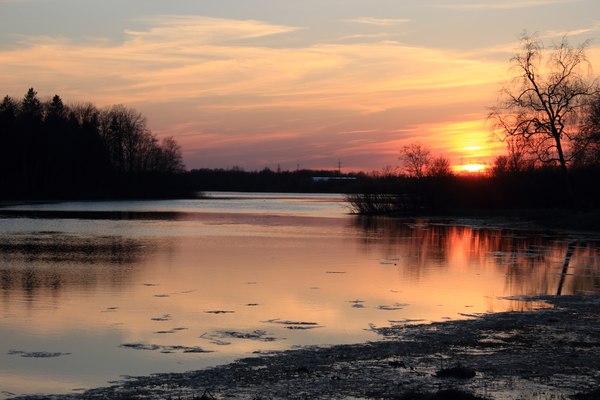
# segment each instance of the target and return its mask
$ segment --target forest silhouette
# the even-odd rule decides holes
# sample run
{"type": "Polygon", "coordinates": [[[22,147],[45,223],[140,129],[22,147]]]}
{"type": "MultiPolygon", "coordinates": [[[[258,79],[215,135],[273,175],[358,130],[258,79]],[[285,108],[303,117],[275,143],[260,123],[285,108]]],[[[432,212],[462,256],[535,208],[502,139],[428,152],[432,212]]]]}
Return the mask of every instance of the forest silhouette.
{"type": "Polygon", "coordinates": [[[121,105],[100,109],[90,103],[67,106],[57,94],[48,102],[41,101],[32,87],[20,101],[6,95],[0,104],[0,136],[2,143],[0,150],[0,197],[4,199],[45,199],[172,196],[181,195],[181,188],[173,178],[184,171],[180,147],[174,139],[169,137],[160,140],[147,128],[145,118],[134,110],[121,105]]]}

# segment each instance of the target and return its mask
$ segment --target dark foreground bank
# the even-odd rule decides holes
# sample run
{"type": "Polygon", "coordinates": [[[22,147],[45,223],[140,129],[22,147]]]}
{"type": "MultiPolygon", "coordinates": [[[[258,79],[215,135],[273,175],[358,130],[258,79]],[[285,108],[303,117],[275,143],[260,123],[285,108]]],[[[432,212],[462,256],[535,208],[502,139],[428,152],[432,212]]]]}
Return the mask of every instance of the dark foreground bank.
{"type": "Polygon", "coordinates": [[[546,301],[554,307],[533,312],[512,312],[475,316],[470,320],[418,325],[400,325],[389,327],[373,327],[385,340],[371,343],[320,348],[305,348],[244,359],[228,365],[185,373],[167,374],[130,378],[113,386],[89,390],[82,394],[31,396],[19,399],[303,399],[471,399],[476,398],[499,399],[600,399],[600,297],[565,296],[531,299],[527,301],[546,301]]]}

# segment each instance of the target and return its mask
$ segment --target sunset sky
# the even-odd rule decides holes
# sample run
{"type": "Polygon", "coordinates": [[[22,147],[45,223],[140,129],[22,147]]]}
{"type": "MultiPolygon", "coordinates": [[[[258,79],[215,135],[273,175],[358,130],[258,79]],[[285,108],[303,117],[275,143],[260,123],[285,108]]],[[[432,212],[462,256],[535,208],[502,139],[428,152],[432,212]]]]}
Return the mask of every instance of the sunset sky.
{"type": "Polygon", "coordinates": [[[248,170],[258,169],[336,168],[339,159],[345,170],[377,170],[387,166],[397,166],[400,146],[417,140],[431,147],[434,153],[448,157],[453,165],[482,163],[503,151],[503,145],[493,143],[485,120],[489,106],[494,104],[503,81],[509,79],[509,60],[517,48],[521,32],[537,33],[548,45],[567,34],[572,45],[593,38],[587,54],[595,67],[600,70],[600,0],[281,0],[0,0],[0,94],[20,98],[33,86],[43,100],[57,93],[68,103],[90,101],[99,106],[123,104],[145,114],[150,129],[159,136],[174,136],[182,146],[187,168],[240,166],[248,170]]]}

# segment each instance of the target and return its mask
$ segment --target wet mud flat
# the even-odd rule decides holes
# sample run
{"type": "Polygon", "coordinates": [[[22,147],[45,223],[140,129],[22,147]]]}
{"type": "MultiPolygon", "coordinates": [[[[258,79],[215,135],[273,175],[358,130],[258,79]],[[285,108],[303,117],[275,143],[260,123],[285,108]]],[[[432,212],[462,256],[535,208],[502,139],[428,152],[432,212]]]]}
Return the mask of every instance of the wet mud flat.
{"type": "Polygon", "coordinates": [[[227,365],[192,372],[128,378],[109,387],[99,388],[72,395],[30,396],[19,399],[287,399],[503,399],[600,399],[600,296],[535,297],[528,300],[548,302],[553,307],[531,312],[509,312],[475,316],[471,319],[419,325],[392,325],[384,327],[370,327],[382,336],[381,341],[360,344],[304,348],[246,358],[227,365]]]}

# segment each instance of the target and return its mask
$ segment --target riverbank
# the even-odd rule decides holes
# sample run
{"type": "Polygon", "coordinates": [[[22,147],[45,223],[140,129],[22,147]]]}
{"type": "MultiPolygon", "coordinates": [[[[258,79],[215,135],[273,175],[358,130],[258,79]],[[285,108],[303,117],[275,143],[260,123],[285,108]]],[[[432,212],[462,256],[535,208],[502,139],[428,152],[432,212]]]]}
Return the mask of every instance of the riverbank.
{"type": "Polygon", "coordinates": [[[19,399],[309,399],[563,399],[599,399],[600,379],[600,297],[565,296],[534,298],[526,301],[544,301],[553,306],[530,312],[509,312],[474,316],[468,320],[418,325],[393,325],[386,327],[371,327],[383,337],[381,341],[362,344],[334,346],[325,348],[304,348],[243,359],[228,365],[191,372],[131,378],[108,387],[89,390],[81,394],[19,397],[19,399]]]}
{"type": "Polygon", "coordinates": [[[482,220],[499,220],[517,227],[521,226],[525,229],[532,229],[536,230],[549,228],[563,231],[567,230],[571,231],[600,233],[600,210],[594,209],[581,210],[563,209],[549,209],[539,208],[541,209],[473,210],[454,210],[448,213],[449,216],[456,217],[469,217],[482,220]]]}
{"type": "Polygon", "coordinates": [[[467,219],[480,222],[486,225],[492,225],[505,226],[512,229],[519,229],[531,231],[536,231],[549,229],[563,232],[568,231],[575,231],[579,233],[600,233],[600,209],[575,210],[567,209],[465,209],[439,210],[410,210],[398,211],[390,209],[371,212],[359,209],[352,200],[348,200],[352,214],[365,217],[387,217],[401,219],[462,220],[467,219]]]}

